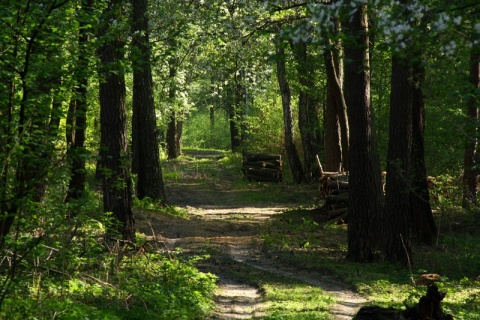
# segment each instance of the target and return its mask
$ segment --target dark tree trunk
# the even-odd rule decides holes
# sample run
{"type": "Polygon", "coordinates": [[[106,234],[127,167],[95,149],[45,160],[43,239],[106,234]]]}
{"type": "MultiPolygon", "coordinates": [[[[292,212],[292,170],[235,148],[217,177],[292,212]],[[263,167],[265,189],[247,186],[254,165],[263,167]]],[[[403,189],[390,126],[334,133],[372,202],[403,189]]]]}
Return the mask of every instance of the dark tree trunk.
{"type": "Polygon", "coordinates": [[[235,104],[231,103],[230,102],[227,108],[228,108],[228,113],[230,129],[231,150],[234,152],[237,152],[241,150],[241,135],[239,122],[240,122],[237,109],[235,104]]]}
{"type": "Polygon", "coordinates": [[[325,156],[324,170],[328,172],[333,172],[338,171],[342,162],[342,152],[340,134],[340,125],[338,117],[337,106],[336,106],[333,88],[334,85],[329,77],[327,72],[327,81],[326,100],[324,116],[324,158],[325,156]]]}
{"type": "MultiPolygon", "coordinates": [[[[135,237],[134,221],[131,203],[131,181],[129,175],[129,167],[127,147],[126,112],[126,94],[124,72],[122,66],[124,42],[122,34],[109,34],[108,39],[99,47],[98,52],[101,63],[99,72],[100,80],[100,104],[101,142],[100,151],[102,178],[104,211],[113,215],[118,222],[109,226],[108,236],[112,238],[119,234],[124,240],[134,241],[135,237]]],[[[122,19],[122,0],[111,0],[104,12],[102,21],[118,21],[122,19]]],[[[113,32],[107,22],[101,29],[99,36],[104,38],[108,31],[113,32]]]]}
{"type": "Polygon", "coordinates": [[[174,159],[178,158],[181,154],[181,148],[183,128],[183,121],[179,120],[180,116],[178,111],[172,111],[170,116],[170,120],[168,124],[167,131],[166,139],[167,147],[167,153],[168,159],[174,159]]]}
{"type": "MultiPolygon", "coordinates": [[[[477,156],[477,130],[479,113],[478,115],[478,93],[474,93],[480,89],[480,49],[473,43],[480,40],[480,35],[473,30],[476,28],[472,28],[472,45],[470,59],[469,81],[471,85],[472,92],[467,103],[467,118],[468,116],[466,144],[464,159],[463,194],[462,201],[462,207],[467,208],[477,203],[477,181],[478,169],[475,169],[477,156]]],[[[478,21],[475,14],[473,21],[478,21]]]]}
{"type": "Polygon", "coordinates": [[[368,26],[367,6],[359,4],[355,9],[344,28],[347,35],[345,46],[345,76],[344,89],[350,127],[349,174],[349,201],[348,256],[351,260],[359,262],[368,262],[374,260],[374,252],[380,248],[380,220],[382,212],[383,198],[381,178],[380,162],[376,148],[376,141],[373,129],[373,117],[370,102],[370,88],[368,26]]]}
{"type": "Polygon", "coordinates": [[[133,156],[138,164],[137,172],[138,178],[136,189],[138,198],[141,199],[147,197],[165,204],[165,194],[159,152],[159,145],[157,137],[155,109],[153,94],[152,76],[150,63],[151,59],[151,53],[149,39],[148,12],[148,0],[131,0],[132,10],[132,32],[133,36],[132,47],[133,85],[133,112],[136,116],[132,117],[136,122],[134,126],[137,130],[136,139],[132,142],[137,146],[133,149],[137,152],[133,156]]]}
{"type": "Polygon", "coordinates": [[[412,140],[412,110],[413,94],[411,90],[410,80],[412,75],[411,68],[406,57],[393,56],[392,61],[392,72],[391,89],[389,143],[387,161],[386,194],[384,228],[384,249],[387,260],[408,264],[411,260],[411,234],[409,217],[410,209],[411,175],[410,170],[410,160],[412,140]]]}
{"type": "Polygon", "coordinates": [[[320,140],[317,136],[317,129],[319,125],[319,121],[317,109],[318,105],[318,101],[314,97],[313,93],[315,89],[313,81],[313,69],[314,65],[309,56],[307,50],[307,44],[303,41],[291,44],[297,63],[297,71],[299,79],[300,89],[298,100],[299,112],[298,122],[302,143],[304,155],[304,168],[305,182],[310,183],[319,180],[320,174],[315,157],[319,154],[320,148],[320,140]]]}
{"type": "MultiPolygon", "coordinates": [[[[89,76],[88,72],[89,68],[88,55],[86,48],[90,38],[89,24],[84,20],[80,21],[80,31],[78,43],[79,51],[76,70],[74,77],[76,85],[74,91],[74,95],[70,104],[67,116],[67,127],[66,138],[69,148],[68,152],[71,159],[71,177],[66,200],[77,199],[81,198],[85,191],[85,184],[86,178],[85,167],[86,147],[85,149],[87,121],[87,96],[88,80],[89,76]]],[[[93,0],[82,1],[82,11],[86,14],[90,13],[93,0]]]]}
{"type": "Polygon", "coordinates": [[[213,130],[215,126],[215,106],[217,102],[217,100],[216,96],[214,96],[215,91],[216,93],[215,81],[215,77],[212,76],[210,80],[211,82],[210,86],[211,90],[212,100],[210,104],[209,111],[210,129],[213,130]]]}
{"type": "Polygon", "coordinates": [[[327,77],[327,92],[325,118],[325,162],[327,171],[337,171],[340,167],[340,162],[345,170],[348,171],[349,133],[346,105],[342,85],[342,78],[340,72],[339,63],[340,65],[338,54],[335,54],[333,45],[325,33],[324,38],[328,45],[324,52],[324,59],[327,77]]]}
{"type": "MultiPolygon", "coordinates": [[[[12,141],[15,137],[13,130],[14,126],[13,119],[13,115],[15,91],[15,84],[13,74],[5,72],[0,75],[0,96],[5,97],[0,100],[0,111],[2,114],[0,121],[0,143],[3,148],[2,153],[0,153],[0,210],[0,248],[3,248],[5,238],[9,232],[14,221],[14,216],[10,213],[15,212],[14,206],[14,202],[10,195],[8,186],[9,176],[13,170],[11,170],[12,160],[7,156],[11,151],[12,141]]],[[[13,50],[3,53],[6,55],[11,55],[10,59],[16,60],[17,53],[16,46],[19,42],[15,38],[11,40],[13,50]]]]}
{"type": "Polygon", "coordinates": [[[241,115],[241,110],[238,110],[237,98],[236,87],[234,84],[230,84],[227,90],[228,90],[226,101],[226,108],[229,122],[230,134],[231,148],[232,152],[237,152],[241,151],[242,144],[241,125],[242,116],[241,115]]]}
{"type": "Polygon", "coordinates": [[[181,118],[181,111],[175,107],[176,93],[177,90],[176,85],[176,79],[177,72],[176,59],[172,57],[169,61],[170,67],[170,75],[169,100],[172,106],[169,123],[168,124],[166,137],[167,153],[168,159],[174,159],[178,158],[181,154],[181,147],[183,128],[183,121],[181,118]]]}
{"type": "Polygon", "coordinates": [[[437,230],[431,209],[425,162],[424,140],[425,110],[422,88],[425,77],[425,69],[421,60],[422,55],[419,51],[416,55],[417,59],[412,69],[413,73],[411,88],[413,95],[412,118],[412,139],[411,162],[411,174],[412,186],[410,194],[411,224],[412,234],[417,240],[426,244],[432,244],[437,234],[437,230]]]}
{"type": "Polygon", "coordinates": [[[282,100],[284,124],[285,143],[285,147],[294,184],[303,182],[303,171],[301,163],[294,140],[292,109],[291,108],[291,94],[286,72],[285,59],[285,54],[284,45],[281,40],[279,35],[277,34],[275,41],[277,58],[276,56],[277,76],[282,100]]]}

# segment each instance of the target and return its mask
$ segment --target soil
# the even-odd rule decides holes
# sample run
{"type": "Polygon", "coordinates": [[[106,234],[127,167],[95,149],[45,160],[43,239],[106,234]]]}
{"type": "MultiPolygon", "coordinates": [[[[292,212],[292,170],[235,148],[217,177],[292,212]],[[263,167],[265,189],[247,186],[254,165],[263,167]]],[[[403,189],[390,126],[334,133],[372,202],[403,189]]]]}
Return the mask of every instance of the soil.
{"type": "MultiPolygon", "coordinates": [[[[263,224],[273,216],[304,204],[306,199],[312,203],[310,193],[310,198],[297,194],[268,203],[251,200],[246,202],[232,186],[237,176],[230,178],[212,179],[200,169],[190,168],[188,172],[182,168],[182,178],[166,184],[167,201],[171,205],[181,208],[188,214],[188,219],[167,215],[160,215],[146,211],[136,215],[136,223],[140,232],[154,236],[161,241],[167,251],[179,248],[193,254],[201,254],[215,252],[211,259],[200,264],[201,269],[215,274],[218,278],[218,289],[216,293],[216,310],[212,319],[252,319],[265,315],[265,306],[261,289],[253,284],[240,281],[232,275],[231,269],[241,266],[278,275],[319,287],[335,297],[336,303],[330,314],[335,319],[351,319],[366,300],[350,290],[348,286],[331,278],[326,275],[283,264],[262,251],[260,232],[263,224]]],[[[197,159],[207,157],[218,157],[218,153],[208,152],[189,154],[197,159]]]]}

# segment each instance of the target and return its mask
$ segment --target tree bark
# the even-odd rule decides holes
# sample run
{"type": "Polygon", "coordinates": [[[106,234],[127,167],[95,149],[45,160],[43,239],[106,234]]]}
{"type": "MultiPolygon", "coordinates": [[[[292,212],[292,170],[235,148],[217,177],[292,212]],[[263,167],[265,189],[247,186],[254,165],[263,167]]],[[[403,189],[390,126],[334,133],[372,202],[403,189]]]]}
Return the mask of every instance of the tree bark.
{"type": "Polygon", "coordinates": [[[157,136],[155,108],[153,94],[153,85],[151,67],[151,52],[149,38],[148,13],[148,0],[131,0],[132,10],[132,30],[133,38],[132,42],[133,90],[133,113],[137,116],[133,117],[136,122],[134,126],[137,130],[136,139],[132,142],[138,146],[133,149],[137,152],[133,155],[139,165],[137,169],[138,178],[137,183],[137,196],[140,200],[146,197],[164,204],[165,202],[165,193],[162,172],[160,163],[159,146],[157,136]]]}
{"type": "Polygon", "coordinates": [[[389,142],[387,160],[386,195],[384,227],[384,249],[386,257],[390,261],[408,264],[411,259],[411,233],[409,220],[411,183],[410,164],[410,159],[412,140],[412,106],[413,98],[409,79],[412,75],[411,67],[405,56],[393,56],[392,61],[392,71],[391,90],[389,142]]]}
{"type": "MultiPolygon", "coordinates": [[[[88,74],[89,66],[87,45],[90,39],[89,23],[81,19],[78,43],[79,52],[78,57],[78,63],[74,77],[76,85],[74,92],[74,96],[70,104],[67,116],[67,121],[66,138],[69,148],[68,152],[71,158],[71,176],[66,201],[73,199],[79,199],[84,195],[86,178],[85,169],[86,148],[85,147],[87,122],[87,113],[88,107],[87,102],[88,74]]],[[[86,15],[90,13],[93,0],[84,0],[82,3],[82,10],[86,15]]]]}
{"type": "Polygon", "coordinates": [[[374,252],[380,248],[380,220],[383,207],[383,195],[381,181],[380,161],[376,149],[376,140],[373,128],[373,117],[370,102],[370,83],[368,25],[367,9],[366,5],[353,3],[355,6],[354,11],[345,24],[344,29],[347,35],[345,42],[345,75],[344,89],[350,127],[349,174],[349,203],[348,256],[351,260],[359,262],[368,262],[374,260],[374,252]]]}
{"type": "Polygon", "coordinates": [[[425,161],[424,140],[425,114],[425,108],[422,88],[425,77],[425,71],[422,59],[423,55],[419,49],[416,54],[416,58],[412,69],[413,73],[411,87],[411,91],[413,94],[412,119],[412,138],[411,161],[411,175],[412,185],[410,195],[411,224],[412,234],[417,240],[426,244],[432,244],[437,234],[437,230],[433,216],[430,200],[425,161]]]}
{"type": "Polygon", "coordinates": [[[176,59],[172,57],[169,61],[169,65],[170,71],[169,76],[170,80],[169,95],[169,99],[171,106],[171,111],[170,118],[167,129],[166,139],[167,149],[167,153],[168,159],[174,159],[178,158],[181,154],[181,148],[183,128],[183,121],[181,118],[181,112],[176,106],[175,99],[176,101],[176,78],[177,72],[176,59]]]}
{"type": "Polygon", "coordinates": [[[286,72],[284,44],[282,42],[278,33],[275,39],[276,50],[277,58],[276,56],[277,77],[282,99],[285,140],[285,147],[294,184],[303,182],[303,171],[301,163],[294,140],[293,119],[291,105],[291,94],[286,72]]]}
{"type": "MultiPolygon", "coordinates": [[[[480,89],[480,50],[475,42],[475,41],[480,41],[480,33],[479,35],[472,26],[472,46],[470,56],[470,60],[469,81],[473,92],[469,95],[470,97],[467,103],[467,133],[463,168],[464,166],[462,207],[467,208],[477,203],[477,181],[478,169],[475,170],[477,154],[477,130],[479,114],[478,113],[478,94],[474,93],[480,89]]],[[[474,15],[472,21],[479,21],[475,18],[479,15],[474,15]]]]}
{"type": "Polygon", "coordinates": [[[227,100],[227,110],[229,119],[230,131],[231,148],[232,152],[237,152],[241,151],[242,142],[241,129],[241,110],[238,110],[239,106],[236,99],[237,95],[236,94],[236,86],[229,88],[230,96],[227,100]],[[234,96],[234,99],[230,98],[234,96]]]}
{"type": "Polygon", "coordinates": [[[313,82],[312,68],[314,64],[308,54],[306,42],[301,41],[297,43],[290,42],[293,49],[297,64],[297,73],[299,78],[300,90],[298,100],[298,122],[302,143],[304,155],[304,168],[305,182],[310,183],[320,180],[320,173],[316,161],[316,157],[320,151],[319,139],[316,135],[319,124],[318,112],[317,111],[318,101],[314,97],[313,93],[315,89],[313,82]]]}
{"type": "Polygon", "coordinates": [[[343,90],[341,83],[342,80],[337,72],[339,63],[334,60],[336,60],[331,41],[325,36],[329,44],[329,48],[324,51],[324,59],[327,77],[327,93],[325,118],[325,155],[326,171],[337,171],[341,162],[344,169],[348,171],[349,132],[346,105],[343,90]],[[327,138],[327,131],[329,136],[327,138]]]}
{"type": "Polygon", "coordinates": [[[132,197],[127,148],[126,111],[126,94],[124,72],[122,66],[124,42],[123,35],[112,29],[109,21],[122,21],[122,0],[111,0],[103,13],[104,24],[99,31],[99,38],[104,38],[104,43],[98,48],[98,55],[101,61],[99,73],[100,81],[100,109],[101,139],[100,154],[101,162],[103,199],[104,211],[112,214],[118,223],[113,222],[108,226],[107,235],[110,239],[119,235],[125,240],[135,241],[134,219],[131,204],[132,197]]]}

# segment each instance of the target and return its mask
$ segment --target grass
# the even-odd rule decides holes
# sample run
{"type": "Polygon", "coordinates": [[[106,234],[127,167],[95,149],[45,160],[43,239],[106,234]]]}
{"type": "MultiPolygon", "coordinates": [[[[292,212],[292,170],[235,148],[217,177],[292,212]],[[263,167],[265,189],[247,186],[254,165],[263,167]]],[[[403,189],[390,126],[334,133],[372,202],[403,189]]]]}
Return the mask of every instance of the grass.
{"type": "Polygon", "coordinates": [[[480,267],[480,252],[478,248],[478,231],[468,232],[472,220],[478,219],[474,213],[465,213],[453,217],[456,227],[440,235],[438,245],[433,247],[419,246],[414,248],[414,264],[411,269],[381,261],[368,264],[353,263],[344,259],[346,252],[346,227],[330,223],[318,223],[318,228],[311,228],[316,222],[312,219],[318,214],[318,210],[295,210],[278,216],[269,223],[263,236],[265,240],[265,250],[271,253],[278,260],[288,265],[297,266],[316,271],[320,270],[349,284],[375,304],[387,307],[400,307],[415,304],[426,291],[425,287],[414,287],[413,282],[425,273],[438,273],[442,278],[438,284],[441,290],[447,293],[444,303],[445,310],[455,315],[459,319],[477,319],[480,306],[480,267]],[[470,223],[463,223],[464,219],[470,223]]]}
{"type": "MultiPolygon", "coordinates": [[[[267,255],[283,264],[323,273],[345,282],[373,303],[386,307],[401,307],[415,304],[426,291],[426,287],[414,286],[414,282],[424,273],[436,273],[442,276],[437,286],[447,294],[443,304],[445,310],[454,315],[456,319],[477,319],[480,312],[480,250],[478,250],[478,240],[480,236],[480,215],[478,208],[472,211],[462,211],[453,199],[457,191],[449,189],[439,197],[434,205],[439,228],[438,240],[435,246],[414,246],[414,264],[409,268],[381,261],[368,264],[353,263],[345,259],[347,248],[347,226],[323,221],[318,218],[321,214],[317,208],[307,206],[314,204],[315,190],[286,183],[250,183],[242,179],[238,172],[242,162],[239,156],[226,153],[224,158],[204,159],[194,166],[195,169],[207,175],[208,179],[230,180],[234,177],[230,186],[236,194],[238,203],[291,203],[293,199],[298,201],[298,208],[275,216],[262,228],[263,248],[267,255]]],[[[326,294],[303,284],[293,284],[271,279],[250,270],[236,273],[237,277],[246,281],[250,280],[264,290],[269,314],[266,319],[309,319],[309,312],[313,312],[311,319],[322,318],[319,314],[326,311],[331,300],[326,294]],[[324,304],[314,299],[322,297],[324,304]],[[305,311],[305,317],[295,318],[305,311]],[[305,310],[300,307],[301,303],[305,303],[305,310]],[[320,310],[313,311],[315,304],[320,310]],[[314,302],[309,306],[310,299],[314,302]]],[[[187,170],[192,170],[192,159],[182,159],[187,170]]]]}
{"type": "Polygon", "coordinates": [[[265,304],[264,309],[266,315],[259,318],[264,320],[297,319],[295,320],[326,319],[334,319],[330,316],[329,311],[336,300],[329,294],[320,288],[309,285],[301,281],[294,280],[290,277],[277,273],[275,273],[253,267],[247,264],[240,263],[235,261],[230,257],[211,248],[206,248],[207,252],[214,258],[216,267],[221,269],[222,273],[239,281],[258,288],[263,294],[265,304]]]}

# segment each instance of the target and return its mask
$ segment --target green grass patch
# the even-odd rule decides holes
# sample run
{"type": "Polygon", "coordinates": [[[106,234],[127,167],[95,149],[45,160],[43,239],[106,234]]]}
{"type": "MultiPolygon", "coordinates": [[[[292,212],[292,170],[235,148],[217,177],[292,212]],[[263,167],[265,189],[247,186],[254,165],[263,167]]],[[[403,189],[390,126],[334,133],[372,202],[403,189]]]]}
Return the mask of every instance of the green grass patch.
{"type": "Polygon", "coordinates": [[[323,272],[347,283],[373,303],[381,306],[401,308],[405,305],[414,305],[426,291],[425,287],[416,287],[412,284],[424,273],[438,273],[442,278],[438,283],[440,290],[447,293],[443,306],[446,311],[452,314],[458,319],[478,319],[480,304],[480,282],[476,280],[480,273],[480,253],[478,249],[478,229],[470,227],[478,222],[477,214],[464,212],[453,216],[445,214],[444,220],[449,226],[440,234],[437,245],[429,247],[423,246],[414,247],[414,264],[411,269],[381,261],[368,264],[352,263],[345,259],[347,247],[346,226],[333,223],[326,223],[320,219],[320,212],[316,209],[298,209],[278,215],[267,224],[263,234],[265,250],[274,258],[285,264],[323,272]]]}
{"type": "Polygon", "coordinates": [[[247,283],[258,288],[263,293],[266,315],[260,319],[270,320],[283,319],[296,319],[300,320],[319,319],[333,319],[329,312],[336,300],[329,294],[320,288],[312,286],[279,273],[275,273],[253,267],[247,264],[240,263],[212,248],[207,250],[214,260],[216,268],[221,268],[223,274],[225,274],[240,282],[247,283]]]}
{"type": "Polygon", "coordinates": [[[262,287],[265,292],[266,309],[268,310],[268,315],[262,319],[274,320],[285,319],[309,320],[320,319],[333,319],[329,314],[330,309],[335,300],[331,297],[326,295],[324,291],[317,287],[313,287],[302,283],[294,283],[275,282],[264,284],[262,287]]]}

